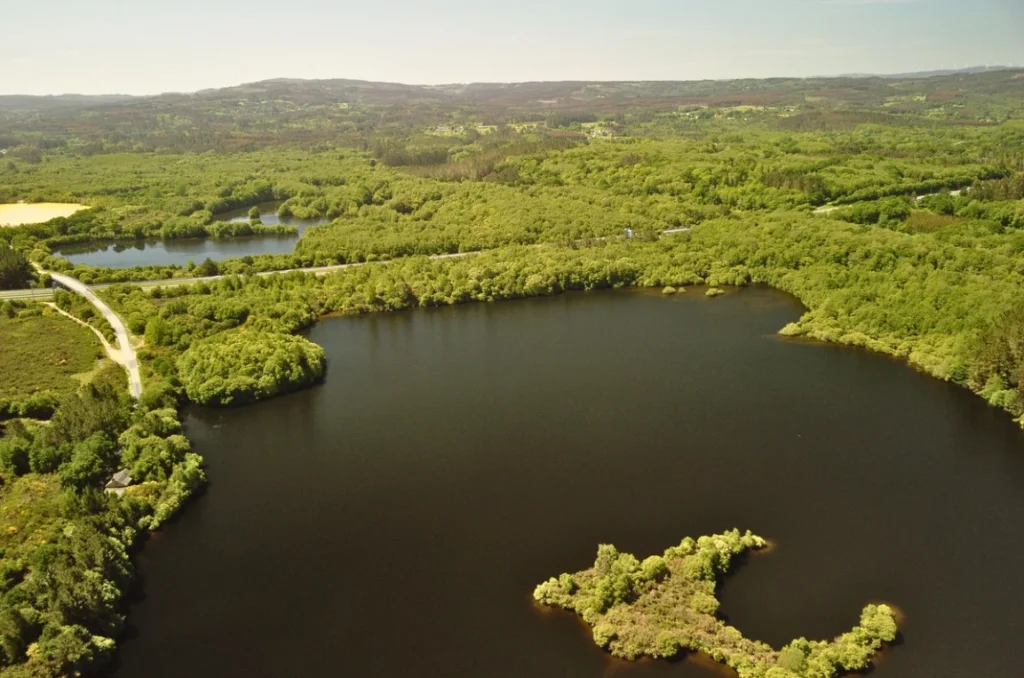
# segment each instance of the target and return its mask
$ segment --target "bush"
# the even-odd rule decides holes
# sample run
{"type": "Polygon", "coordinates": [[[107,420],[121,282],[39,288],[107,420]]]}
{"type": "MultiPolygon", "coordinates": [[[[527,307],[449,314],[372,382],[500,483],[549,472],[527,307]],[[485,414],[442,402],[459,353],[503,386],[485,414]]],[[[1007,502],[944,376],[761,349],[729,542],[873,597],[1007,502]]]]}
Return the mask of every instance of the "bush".
{"type": "Polygon", "coordinates": [[[599,624],[593,628],[593,635],[595,642],[598,646],[603,648],[607,647],[612,640],[617,636],[615,627],[609,624],[599,624]]]}

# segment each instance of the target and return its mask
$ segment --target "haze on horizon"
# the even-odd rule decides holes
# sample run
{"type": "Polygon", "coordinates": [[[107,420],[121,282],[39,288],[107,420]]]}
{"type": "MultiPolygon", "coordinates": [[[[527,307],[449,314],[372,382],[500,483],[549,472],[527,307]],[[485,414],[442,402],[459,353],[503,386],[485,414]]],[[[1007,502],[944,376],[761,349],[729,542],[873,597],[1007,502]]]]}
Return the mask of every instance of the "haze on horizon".
{"type": "Polygon", "coordinates": [[[262,0],[155,0],[151,2],[40,0],[6,6],[0,50],[0,94],[120,93],[139,94],[196,90],[275,78],[345,78],[418,84],[555,80],[680,80],[907,72],[984,65],[1024,65],[1024,3],[1020,0],[793,0],[630,0],[562,0],[556,4],[532,0],[500,4],[454,0],[441,3],[389,0],[371,3],[342,0],[295,0],[285,3],[262,0]]]}

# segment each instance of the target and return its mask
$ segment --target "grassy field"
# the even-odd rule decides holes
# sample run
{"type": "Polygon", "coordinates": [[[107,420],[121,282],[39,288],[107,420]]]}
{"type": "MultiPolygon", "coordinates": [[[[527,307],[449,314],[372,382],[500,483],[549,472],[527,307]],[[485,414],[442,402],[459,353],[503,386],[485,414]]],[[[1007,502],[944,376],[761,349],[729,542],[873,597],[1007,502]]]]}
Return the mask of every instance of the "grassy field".
{"type": "Polygon", "coordinates": [[[103,352],[99,342],[91,331],[47,309],[43,315],[12,318],[0,317],[0,397],[22,396],[46,391],[61,392],[71,391],[82,382],[75,376],[92,372],[103,352]]]}

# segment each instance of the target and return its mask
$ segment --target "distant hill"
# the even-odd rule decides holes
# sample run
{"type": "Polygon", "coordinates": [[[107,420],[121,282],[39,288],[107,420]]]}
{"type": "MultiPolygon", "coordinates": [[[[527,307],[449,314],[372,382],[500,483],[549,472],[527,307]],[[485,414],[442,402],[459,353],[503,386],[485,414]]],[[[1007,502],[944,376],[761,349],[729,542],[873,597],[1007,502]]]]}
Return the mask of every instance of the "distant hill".
{"type": "Polygon", "coordinates": [[[824,77],[681,81],[559,81],[417,85],[344,79],[313,80],[280,78],[188,93],[168,93],[152,96],[66,94],[53,96],[0,95],[0,115],[59,114],[83,109],[128,106],[187,106],[245,102],[255,103],[277,101],[300,106],[349,104],[370,106],[469,105],[494,110],[578,107],[582,105],[596,112],[619,110],[624,106],[661,106],[684,105],[729,106],[741,105],[770,106],[799,104],[808,96],[841,100],[854,105],[877,105],[891,93],[888,82],[904,79],[915,92],[963,87],[951,78],[973,77],[970,87],[1019,89],[1018,83],[1008,84],[1022,70],[1001,66],[981,66],[964,69],[878,75],[852,74],[824,77]]]}
{"type": "Polygon", "coordinates": [[[846,78],[875,78],[898,79],[912,79],[956,75],[968,75],[1011,70],[1015,67],[1007,66],[998,65],[994,66],[977,66],[958,69],[951,69],[935,70],[889,74],[872,74],[858,73],[842,74],[837,77],[846,78]]]}
{"type": "Polygon", "coordinates": [[[552,136],[578,134],[582,124],[603,120],[616,124],[667,115],[684,127],[699,117],[720,115],[755,116],[765,109],[786,114],[774,123],[788,129],[846,129],[861,123],[904,124],[926,118],[934,124],[991,124],[1024,116],[1024,69],[980,68],[948,74],[910,74],[889,76],[749,79],[688,81],[582,81],[416,85],[343,79],[308,80],[281,78],[189,93],[167,93],[154,96],[0,96],[0,150],[22,146],[53,148],[68,144],[87,154],[145,150],[185,152],[249,150],[271,145],[333,146],[346,145],[362,148],[381,139],[404,138],[430,129],[543,123],[552,136]]]}

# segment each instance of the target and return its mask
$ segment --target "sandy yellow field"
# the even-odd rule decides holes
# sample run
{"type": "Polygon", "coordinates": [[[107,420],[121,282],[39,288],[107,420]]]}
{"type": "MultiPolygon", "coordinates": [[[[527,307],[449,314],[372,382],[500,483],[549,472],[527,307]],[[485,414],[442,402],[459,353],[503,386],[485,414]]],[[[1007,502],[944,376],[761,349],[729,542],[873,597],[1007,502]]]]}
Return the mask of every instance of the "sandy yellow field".
{"type": "Polygon", "coordinates": [[[82,209],[86,209],[88,206],[77,204],[47,203],[17,203],[15,204],[0,204],[0,227],[18,226],[25,224],[41,223],[57,217],[67,217],[82,209]]]}

